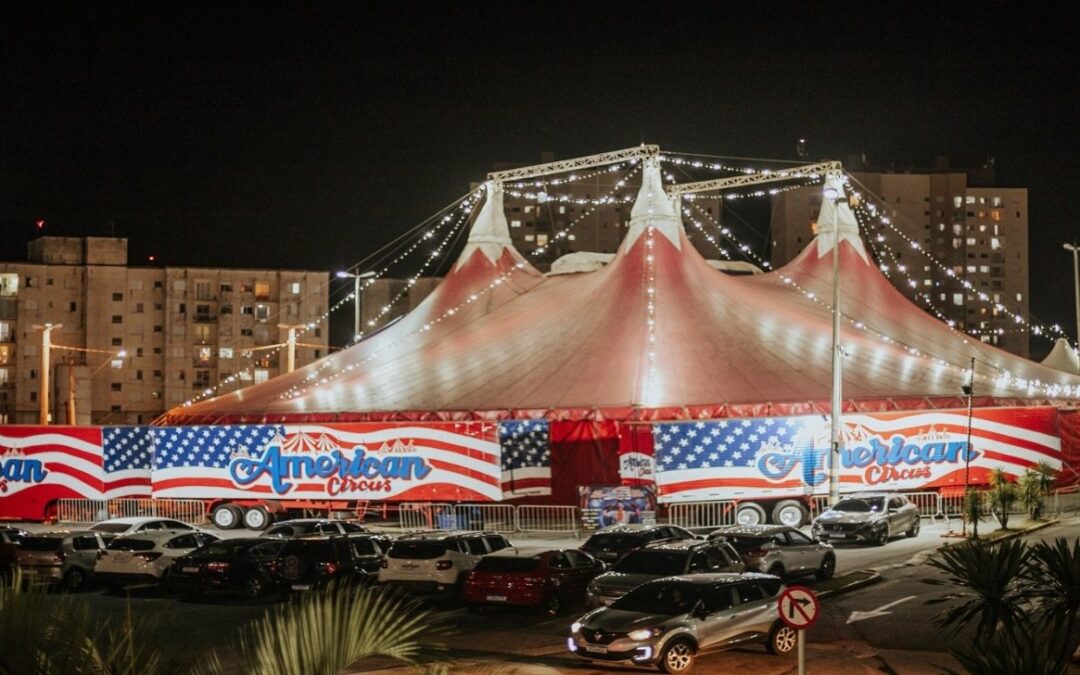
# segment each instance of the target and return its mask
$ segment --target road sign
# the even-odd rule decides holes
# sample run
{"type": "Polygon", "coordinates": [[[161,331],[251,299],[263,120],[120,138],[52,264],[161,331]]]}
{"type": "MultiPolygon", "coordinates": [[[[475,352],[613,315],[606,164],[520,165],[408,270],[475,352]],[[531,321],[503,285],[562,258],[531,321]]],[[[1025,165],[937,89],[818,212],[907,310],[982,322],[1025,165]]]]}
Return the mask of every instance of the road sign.
{"type": "Polygon", "coordinates": [[[793,585],[780,594],[778,602],[778,610],[780,618],[785,624],[794,629],[799,630],[807,629],[815,624],[820,614],[820,605],[816,595],[808,588],[793,585]]]}

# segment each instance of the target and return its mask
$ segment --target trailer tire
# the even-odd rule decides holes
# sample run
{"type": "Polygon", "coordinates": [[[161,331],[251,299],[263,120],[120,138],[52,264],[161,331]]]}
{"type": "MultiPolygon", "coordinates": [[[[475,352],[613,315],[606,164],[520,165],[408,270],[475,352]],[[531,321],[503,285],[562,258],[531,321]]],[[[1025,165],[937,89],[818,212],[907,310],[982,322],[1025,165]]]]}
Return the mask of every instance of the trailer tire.
{"type": "Polygon", "coordinates": [[[261,531],[266,529],[272,522],[272,517],[268,511],[263,506],[252,506],[245,510],[243,516],[243,523],[246,528],[255,531],[261,531]]]}
{"type": "Polygon", "coordinates": [[[774,507],[772,513],[773,523],[798,528],[807,522],[808,516],[808,511],[805,505],[801,502],[797,500],[784,500],[777,503],[774,507]]]}
{"type": "Polygon", "coordinates": [[[214,508],[211,514],[211,520],[216,527],[223,530],[228,530],[235,529],[240,526],[243,520],[243,513],[239,507],[231,504],[220,504],[214,508]]]}
{"type": "Polygon", "coordinates": [[[758,504],[751,502],[743,502],[738,505],[735,516],[736,524],[741,525],[753,525],[764,524],[766,521],[766,514],[764,509],[758,504]]]}

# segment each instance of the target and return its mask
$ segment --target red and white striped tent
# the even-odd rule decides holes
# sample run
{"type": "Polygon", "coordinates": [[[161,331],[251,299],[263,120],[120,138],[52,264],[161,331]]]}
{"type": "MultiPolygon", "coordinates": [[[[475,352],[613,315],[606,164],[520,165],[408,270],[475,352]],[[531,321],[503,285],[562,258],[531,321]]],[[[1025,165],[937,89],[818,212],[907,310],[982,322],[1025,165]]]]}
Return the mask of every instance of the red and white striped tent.
{"type": "MultiPolygon", "coordinates": [[[[648,159],[626,237],[612,261],[598,271],[544,276],[526,262],[511,244],[500,189],[492,183],[461,257],[439,287],[414,312],[357,345],[273,380],[167,412],[160,422],[174,424],[545,418],[552,420],[553,473],[558,470],[558,443],[582,456],[566,463],[595,482],[618,478],[606,460],[586,461],[588,454],[602,457],[634,435],[625,431],[641,421],[829,413],[831,388],[831,306],[833,254],[840,255],[844,411],[862,412],[967,406],[962,391],[972,356],[976,359],[975,406],[1063,404],[1080,396],[1080,376],[1018,357],[955,330],[908,301],[882,274],[863,246],[854,214],[845,201],[823,200],[817,237],[795,260],[778,270],[759,275],[731,276],[711,267],[685,236],[678,199],[665,194],[657,161],[648,159]]],[[[1063,431],[1063,448],[1072,433],[1063,431]]]]}

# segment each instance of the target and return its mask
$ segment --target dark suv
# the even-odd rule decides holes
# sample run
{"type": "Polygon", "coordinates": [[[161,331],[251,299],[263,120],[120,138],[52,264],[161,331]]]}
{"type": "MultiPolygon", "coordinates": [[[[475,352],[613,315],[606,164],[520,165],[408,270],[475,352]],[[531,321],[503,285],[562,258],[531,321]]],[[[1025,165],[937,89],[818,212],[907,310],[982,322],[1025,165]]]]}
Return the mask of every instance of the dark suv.
{"type": "Polygon", "coordinates": [[[278,556],[267,565],[273,581],[286,591],[305,591],[323,587],[334,579],[349,583],[367,584],[374,581],[390,543],[389,537],[373,534],[356,534],[348,536],[322,536],[306,537],[287,540],[278,556]]]}
{"type": "Polygon", "coordinates": [[[593,579],[587,586],[587,606],[591,608],[609,604],[641,584],[662,577],[704,573],[740,573],[745,569],[738,552],[727,542],[720,541],[680,540],[654,543],[628,553],[612,566],[610,570],[593,579]]]}
{"type": "Polygon", "coordinates": [[[691,539],[701,539],[689,531],[679,526],[667,525],[621,525],[606,528],[592,535],[580,548],[596,558],[610,565],[614,563],[630,551],[642,548],[650,543],[691,539]]]}

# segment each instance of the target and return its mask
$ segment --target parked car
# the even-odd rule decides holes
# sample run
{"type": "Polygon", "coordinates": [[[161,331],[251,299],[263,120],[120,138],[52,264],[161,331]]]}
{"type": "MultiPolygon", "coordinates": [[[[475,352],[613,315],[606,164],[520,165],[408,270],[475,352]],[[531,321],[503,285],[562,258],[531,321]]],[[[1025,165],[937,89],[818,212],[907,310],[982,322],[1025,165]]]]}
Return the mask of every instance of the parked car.
{"type": "Polygon", "coordinates": [[[152,584],[167,584],[169,571],[174,560],[200,547],[218,539],[216,535],[186,529],[182,530],[152,530],[114,538],[101,553],[95,567],[95,575],[110,591],[115,592],[126,586],[152,584]]]}
{"type": "Polygon", "coordinates": [[[22,537],[31,536],[29,532],[20,528],[8,526],[0,526],[0,583],[5,583],[10,577],[16,565],[16,556],[22,537]]]}
{"type": "Polygon", "coordinates": [[[920,529],[920,516],[918,508],[903,495],[886,493],[862,493],[844,497],[833,506],[814,519],[811,532],[815,538],[831,541],[862,542],[885,545],[892,536],[902,533],[909,537],[917,536],[920,529]]]}
{"type": "Polygon", "coordinates": [[[398,586],[417,593],[438,594],[459,593],[463,590],[466,574],[473,570],[483,556],[510,547],[511,543],[502,535],[494,532],[464,531],[441,531],[405,535],[394,541],[378,574],[378,583],[398,586]]]}
{"type": "Polygon", "coordinates": [[[162,530],[197,530],[200,529],[178,520],[154,517],[123,517],[105,520],[95,524],[88,529],[92,531],[106,533],[116,536],[121,536],[130,534],[162,530]]]}
{"type": "Polygon", "coordinates": [[[608,606],[593,610],[573,624],[567,646],[571,652],[590,660],[658,666],[663,672],[680,673],[690,671],[697,655],[753,643],[762,643],[773,654],[788,654],[796,645],[796,632],[782,623],[777,616],[777,596],[784,588],[781,580],[773,575],[750,574],[698,574],[664,578],[648,582],[634,589],[608,606]]]}
{"type": "Polygon", "coordinates": [[[261,538],[236,538],[215,541],[173,560],[168,576],[168,586],[170,590],[193,596],[210,591],[232,592],[253,599],[275,587],[269,565],[279,554],[286,542],[282,540],[268,540],[261,538]]]}
{"type": "Polygon", "coordinates": [[[605,569],[605,564],[584,552],[572,549],[549,549],[541,547],[511,548],[503,549],[482,557],[467,577],[464,589],[464,598],[471,606],[498,605],[541,606],[549,615],[556,615],[565,607],[584,598],[587,583],[605,569]]]}
{"type": "Polygon", "coordinates": [[[352,521],[328,519],[293,519],[278,523],[266,530],[259,536],[274,538],[286,538],[316,535],[333,535],[370,532],[364,526],[352,521]]]}
{"type": "Polygon", "coordinates": [[[663,577],[701,573],[741,573],[745,568],[736,550],[729,544],[721,540],[706,541],[694,540],[681,540],[654,543],[628,553],[603,574],[588,584],[587,604],[590,608],[609,604],[644,582],[663,577]]]}
{"type": "Polygon", "coordinates": [[[618,525],[609,527],[595,533],[581,546],[581,550],[585,551],[609,565],[614,563],[629,551],[641,548],[650,543],[664,541],[672,541],[699,538],[687,529],[671,525],[618,525]]]}
{"type": "Polygon", "coordinates": [[[381,535],[367,533],[348,535],[319,535],[286,540],[277,557],[267,564],[273,582],[287,592],[302,592],[324,587],[331,581],[360,584],[374,583],[390,545],[390,538],[381,535]]]}
{"type": "Polygon", "coordinates": [[[710,534],[710,539],[722,539],[731,544],[740,555],[747,571],[764,572],[785,578],[801,575],[814,574],[819,581],[831,578],[835,572],[836,557],[831,545],[814,540],[793,527],[781,525],[733,525],[719,528],[710,534]]]}
{"type": "Polygon", "coordinates": [[[31,583],[63,584],[68,590],[76,590],[84,586],[86,582],[94,577],[95,564],[100,553],[113,537],[108,534],[89,531],[51,531],[26,536],[21,539],[16,555],[16,561],[24,580],[31,583]]]}

